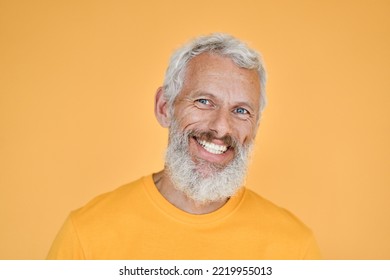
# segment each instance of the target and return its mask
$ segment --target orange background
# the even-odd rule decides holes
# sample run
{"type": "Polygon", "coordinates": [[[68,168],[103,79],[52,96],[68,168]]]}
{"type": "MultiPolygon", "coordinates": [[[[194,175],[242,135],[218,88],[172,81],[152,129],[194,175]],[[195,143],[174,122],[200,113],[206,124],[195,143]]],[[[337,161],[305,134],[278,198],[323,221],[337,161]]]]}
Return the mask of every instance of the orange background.
{"type": "Polygon", "coordinates": [[[257,140],[257,147],[247,184],[269,199],[293,212],[314,230],[326,259],[390,259],[390,67],[390,2],[385,0],[269,1],[251,0],[147,1],[42,1],[0,0],[0,259],[43,259],[69,211],[79,207],[95,196],[162,168],[167,132],[158,125],[153,114],[154,91],[161,85],[169,56],[173,50],[192,37],[217,31],[228,32],[244,40],[263,53],[269,73],[269,105],[265,112],[257,140]]]}

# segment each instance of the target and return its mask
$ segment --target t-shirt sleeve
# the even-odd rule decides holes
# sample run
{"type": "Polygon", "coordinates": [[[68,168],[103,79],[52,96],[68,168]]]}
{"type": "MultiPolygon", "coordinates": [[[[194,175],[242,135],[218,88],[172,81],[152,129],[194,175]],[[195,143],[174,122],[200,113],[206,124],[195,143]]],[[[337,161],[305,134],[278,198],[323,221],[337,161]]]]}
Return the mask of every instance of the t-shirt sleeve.
{"type": "Polygon", "coordinates": [[[306,247],[303,253],[303,259],[310,260],[318,260],[322,259],[320,250],[316,240],[315,239],[314,235],[311,233],[310,237],[308,239],[306,247]]]}
{"type": "Polygon", "coordinates": [[[47,256],[47,260],[56,260],[54,259],[60,260],[85,259],[85,255],[77,233],[77,231],[72,220],[71,214],[66,220],[56,237],[47,256]]]}

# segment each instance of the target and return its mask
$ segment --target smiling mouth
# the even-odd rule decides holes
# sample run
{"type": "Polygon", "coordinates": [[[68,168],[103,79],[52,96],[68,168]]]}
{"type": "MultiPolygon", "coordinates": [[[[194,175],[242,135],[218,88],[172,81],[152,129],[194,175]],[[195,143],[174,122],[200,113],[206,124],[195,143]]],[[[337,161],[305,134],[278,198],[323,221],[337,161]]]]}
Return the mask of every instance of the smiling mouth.
{"type": "Polygon", "coordinates": [[[229,148],[229,146],[224,145],[220,145],[210,142],[208,142],[204,140],[200,140],[195,137],[194,138],[200,146],[202,146],[207,152],[218,155],[221,154],[225,153],[229,148]]]}

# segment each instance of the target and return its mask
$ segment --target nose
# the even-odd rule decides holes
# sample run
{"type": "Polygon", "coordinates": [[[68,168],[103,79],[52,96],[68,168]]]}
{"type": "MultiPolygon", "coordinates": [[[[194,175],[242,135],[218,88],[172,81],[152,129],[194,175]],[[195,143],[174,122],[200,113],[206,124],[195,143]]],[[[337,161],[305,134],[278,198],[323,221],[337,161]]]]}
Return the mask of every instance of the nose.
{"type": "Polygon", "coordinates": [[[223,110],[215,110],[210,118],[209,123],[209,129],[215,132],[217,136],[218,137],[222,137],[227,135],[231,135],[233,127],[232,118],[231,120],[230,112],[227,112],[223,110]]]}

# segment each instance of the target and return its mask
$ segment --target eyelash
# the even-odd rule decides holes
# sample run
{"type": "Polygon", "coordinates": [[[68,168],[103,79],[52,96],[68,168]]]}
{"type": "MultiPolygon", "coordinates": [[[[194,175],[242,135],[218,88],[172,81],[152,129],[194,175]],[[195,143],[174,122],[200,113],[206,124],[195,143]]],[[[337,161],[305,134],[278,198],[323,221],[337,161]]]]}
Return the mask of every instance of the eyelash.
{"type": "Polygon", "coordinates": [[[195,101],[205,105],[211,104],[211,103],[208,99],[204,99],[202,98],[203,99],[198,99],[195,101]],[[203,101],[205,102],[202,102],[203,101]]]}
{"type": "Polygon", "coordinates": [[[239,114],[250,114],[248,110],[244,108],[240,108],[242,107],[235,109],[234,111],[239,114]],[[243,113],[239,113],[238,110],[242,110],[245,112],[243,113]]]}

